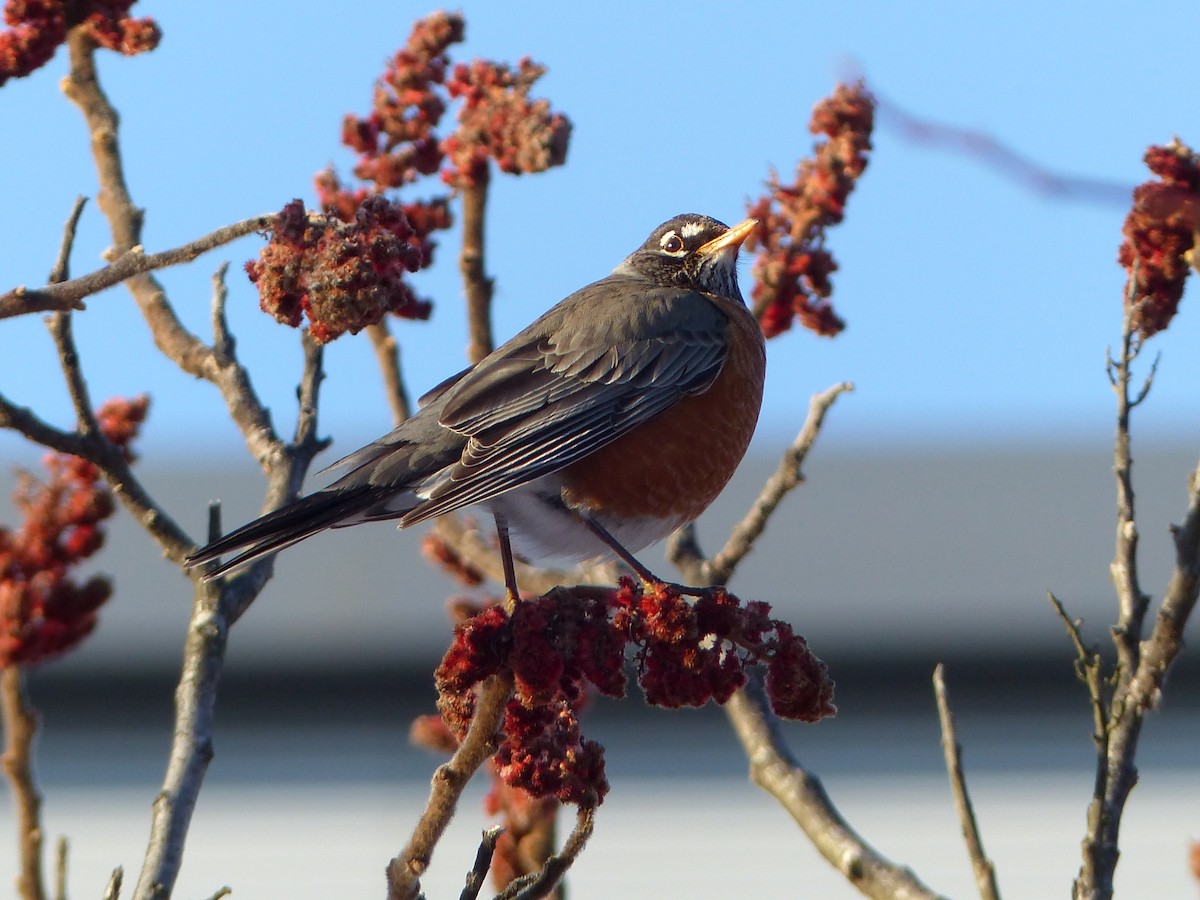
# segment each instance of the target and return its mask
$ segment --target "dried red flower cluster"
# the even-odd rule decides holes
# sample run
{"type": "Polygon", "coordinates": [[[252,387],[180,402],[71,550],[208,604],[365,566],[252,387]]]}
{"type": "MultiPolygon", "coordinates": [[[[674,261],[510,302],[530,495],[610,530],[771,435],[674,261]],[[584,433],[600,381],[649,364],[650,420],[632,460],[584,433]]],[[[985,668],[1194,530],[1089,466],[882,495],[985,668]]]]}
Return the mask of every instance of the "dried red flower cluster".
{"type": "Polygon", "coordinates": [[[602,747],[581,736],[577,714],[589,684],[604,695],[624,697],[626,649],[632,647],[637,676],[648,703],[664,707],[701,706],[712,699],[722,703],[745,683],[747,665],[766,667],[765,687],[773,710],[782,717],[812,722],[833,714],[832,685],[825,666],[789,626],[771,617],[768,603],[742,602],[722,589],[713,589],[691,602],[667,585],[643,586],[626,577],[616,591],[593,588],[558,588],[543,596],[521,602],[510,616],[498,606],[487,609],[456,626],[454,642],[436,672],[440,712],[452,731],[461,738],[474,713],[474,687],[490,676],[510,671],[516,687],[502,726],[505,737],[494,760],[505,783],[525,790],[535,797],[552,796],[569,803],[599,802],[607,792],[602,747]]]}
{"type": "Polygon", "coordinates": [[[477,60],[468,65],[457,65],[447,87],[452,97],[463,99],[458,129],[441,144],[451,164],[441,172],[443,180],[456,188],[465,189],[484,182],[488,179],[488,159],[494,160],[501,171],[511,174],[528,174],[541,172],[565,162],[571,128],[569,120],[559,113],[552,113],[547,100],[529,100],[528,92],[547,69],[525,57],[515,70],[506,64],[477,60]]]}
{"type": "MultiPolygon", "coordinates": [[[[491,159],[507,174],[536,173],[564,162],[571,125],[563,115],[551,112],[547,100],[530,100],[529,91],[546,69],[525,58],[516,68],[482,59],[450,70],[449,47],[464,40],[465,22],[459,13],[438,12],[416,22],[404,47],[389,62],[375,88],[372,111],[364,118],[348,114],[342,122],[342,142],[360,155],[353,173],[365,186],[347,187],[331,167],[315,178],[318,197],[325,212],[351,223],[366,198],[408,186],[441,171],[441,180],[460,190],[486,182],[491,159]],[[443,140],[437,131],[451,99],[461,99],[457,130],[443,140]]],[[[432,235],[452,225],[448,195],[401,204],[413,232],[408,241],[421,251],[421,268],[431,265],[436,244],[432,235]]]]}
{"type": "Polygon", "coordinates": [[[311,335],[322,344],[347,332],[354,333],[381,320],[387,312],[409,318],[427,318],[432,307],[416,297],[403,275],[420,268],[421,251],[410,242],[414,232],[401,207],[378,195],[365,199],[351,224],[332,217],[308,216],[300,200],[291,201],[279,214],[267,245],[262,250],[258,259],[245,264],[251,281],[258,285],[262,309],[293,328],[299,326],[304,316],[309,317],[311,335]]]}
{"type": "MultiPolygon", "coordinates": [[[[96,552],[104,542],[101,522],[113,512],[112,496],[95,465],[76,456],[52,453],[43,460],[50,476],[44,483],[23,472],[14,500],[25,521],[15,532],[0,526],[0,668],[16,664],[33,664],[72,648],[95,628],[98,608],[109,598],[112,589],[107,579],[95,577],[80,585],[70,577],[71,569],[96,552]]],[[[124,450],[127,459],[134,459],[129,445],[136,436],[148,410],[149,398],[142,396],[131,400],[116,399],[106,402],[97,413],[97,421],[106,438],[124,450]]]]}
{"type": "Polygon", "coordinates": [[[136,0],[6,0],[3,19],[10,28],[0,33],[0,86],[10,78],[27,76],[50,60],[71,29],[81,24],[97,46],[131,55],[154,49],[161,38],[161,31],[152,18],[130,19],[127,12],[136,0]]]}
{"type": "Polygon", "coordinates": [[[1144,157],[1147,166],[1157,178],[1139,185],[1133,192],[1133,206],[1123,225],[1124,239],[1117,258],[1136,282],[1131,286],[1127,281],[1126,303],[1132,294],[1136,306],[1132,326],[1145,338],[1165,329],[1178,310],[1189,268],[1188,257],[1194,250],[1200,225],[1200,158],[1177,139],[1164,146],[1150,146],[1144,157]]]}
{"type": "Polygon", "coordinates": [[[812,133],[823,136],[811,158],[800,160],[793,183],[784,185],[773,171],[767,183],[768,193],[748,205],[748,214],[759,222],[752,239],[757,250],[753,268],[752,304],[768,339],[790,329],[794,320],[821,335],[833,336],[846,326],[827,300],[833,289],[829,278],[838,266],[824,244],[826,229],[842,220],[847,200],[867,165],[876,101],[861,82],[850,85],[839,84],[833,95],[815,106],[809,127],[812,133]]]}

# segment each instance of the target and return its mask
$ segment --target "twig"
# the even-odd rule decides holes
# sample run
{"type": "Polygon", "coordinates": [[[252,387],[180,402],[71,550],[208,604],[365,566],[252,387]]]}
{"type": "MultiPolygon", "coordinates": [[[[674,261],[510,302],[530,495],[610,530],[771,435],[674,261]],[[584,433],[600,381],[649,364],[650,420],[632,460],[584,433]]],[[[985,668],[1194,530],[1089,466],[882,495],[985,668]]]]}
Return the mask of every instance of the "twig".
{"type": "Polygon", "coordinates": [[[387,399],[392,412],[393,422],[397,426],[408,419],[411,414],[411,408],[401,373],[398,343],[388,328],[385,321],[370,326],[366,329],[373,346],[384,382],[387,399]]]}
{"type": "MultiPolygon", "coordinates": [[[[901,898],[929,900],[940,896],[920,882],[911,871],[886,859],[851,828],[831,802],[819,779],[793,757],[757,685],[736,691],[723,707],[750,763],[751,780],[775,797],[797,822],[819,852],[864,895],[881,900],[901,898]]],[[[726,583],[762,531],[783,497],[801,481],[799,469],[819,433],[827,411],[841,394],[853,389],[850,383],[840,383],[813,397],[804,425],[776,471],[715,560],[705,562],[694,539],[685,534],[671,542],[671,560],[685,567],[689,580],[698,586],[726,583]]]]}
{"type": "Polygon", "coordinates": [[[493,349],[493,341],[490,314],[494,283],[486,274],[484,225],[489,181],[484,177],[479,183],[463,191],[463,230],[460,267],[466,293],[469,336],[467,355],[470,363],[478,363],[493,349]]]}
{"type": "Polygon", "coordinates": [[[17,891],[22,900],[45,900],[42,867],[42,849],[43,835],[40,817],[41,799],[33,769],[32,748],[38,727],[38,716],[29,702],[25,689],[23,669],[18,665],[9,665],[0,670],[0,710],[7,739],[2,761],[5,773],[10,783],[16,812],[20,861],[20,872],[17,879],[17,891]]]}
{"type": "Polygon", "coordinates": [[[175,693],[175,726],[167,770],[162,787],[153,805],[150,837],[141,872],[133,896],[137,900],[161,900],[170,896],[180,867],[190,821],[207,767],[213,756],[213,730],[217,693],[228,633],[228,623],[220,608],[220,584],[197,581],[194,586],[195,598],[184,649],[183,671],[175,693]]]}
{"type": "Polygon", "coordinates": [[[102,897],[102,900],[119,900],[119,895],[123,880],[123,868],[119,866],[113,870],[102,897]]]}
{"type": "Polygon", "coordinates": [[[594,830],[595,805],[583,805],[578,808],[576,825],[561,852],[548,858],[539,871],[514,880],[494,900],[534,900],[548,896],[555,888],[585,847],[594,830]]]}
{"type": "Polygon", "coordinates": [[[933,681],[942,735],[942,746],[956,807],[981,900],[999,900],[999,893],[993,864],[986,855],[967,788],[961,757],[961,747],[956,736],[953,715],[950,708],[944,677],[944,667],[940,662],[935,668],[933,681]]]}
{"type": "Polygon", "coordinates": [[[438,768],[433,779],[431,795],[407,845],[387,866],[388,900],[414,900],[420,892],[419,879],[428,867],[434,848],[454,814],[460,795],[473,774],[496,751],[498,732],[505,708],[513,688],[511,677],[496,675],[488,678],[480,689],[471,726],[450,761],[438,768]]]}
{"type": "Polygon", "coordinates": [[[67,900],[67,891],[66,887],[68,870],[69,842],[65,836],[60,836],[56,845],[55,886],[55,900],[67,900]]]}
{"type": "Polygon", "coordinates": [[[799,825],[819,852],[857,889],[866,896],[880,900],[932,900],[941,896],[926,886],[908,869],[886,859],[853,830],[833,805],[818,777],[793,758],[756,685],[756,689],[742,688],[724,706],[749,761],[751,780],[777,799],[799,825]]]}
{"type": "Polygon", "coordinates": [[[801,467],[823,424],[825,416],[839,396],[853,390],[853,384],[843,381],[812,397],[806,419],[794,442],[786,452],[777,470],[768,480],[749,511],[733,529],[725,545],[711,561],[708,569],[710,584],[726,584],[737,566],[751,550],[783,497],[802,481],[801,467]]]}
{"type": "Polygon", "coordinates": [[[147,255],[140,245],[131,246],[110,264],[78,278],[58,283],[53,282],[40,289],[18,287],[0,295],[0,319],[38,312],[76,310],[85,309],[84,299],[123,282],[134,276],[193,261],[203,254],[252,233],[268,230],[276,219],[272,213],[253,217],[219,228],[199,238],[175,248],[147,255]]]}
{"type": "Polygon", "coordinates": [[[1100,751],[1101,769],[1106,761],[1106,745],[1108,728],[1104,684],[1104,674],[1100,655],[1096,649],[1087,647],[1082,638],[1080,621],[1069,617],[1062,603],[1053,593],[1048,593],[1049,599],[1063,623],[1076,651],[1075,669],[1078,677],[1087,686],[1093,714],[1094,739],[1100,751]]]}
{"type": "Polygon", "coordinates": [[[460,900],[476,900],[482,887],[493,858],[497,842],[505,830],[502,826],[496,825],[487,829],[482,833],[482,837],[472,869],[467,876],[464,888],[460,895],[460,900]]]}
{"type": "Polygon", "coordinates": [[[878,115],[902,135],[915,143],[941,146],[977,159],[992,168],[1025,185],[1035,192],[1062,198],[1128,206],[1131,186],[1107,181],[1065,175],[1051,171],[1004,145],[994,137],[982,132],[922,119],[899,108],[894,102],[883,98],[874,90],[878,115]]]}
{"type": "Polygon", "coordinates": [[[135,476],[120,450],[98,435],[87,438],[75,432],[65,432],[50,425],[39,418],[28,408],[18,406],[0,394],[0,427],[15,430],[31,440],[50,449],[87,459],[99,467],[123,504],[135,519],[157,542],[169,558],[178,561],[194,549],[194,543],[162,508],[158,506],[135,476]]]}

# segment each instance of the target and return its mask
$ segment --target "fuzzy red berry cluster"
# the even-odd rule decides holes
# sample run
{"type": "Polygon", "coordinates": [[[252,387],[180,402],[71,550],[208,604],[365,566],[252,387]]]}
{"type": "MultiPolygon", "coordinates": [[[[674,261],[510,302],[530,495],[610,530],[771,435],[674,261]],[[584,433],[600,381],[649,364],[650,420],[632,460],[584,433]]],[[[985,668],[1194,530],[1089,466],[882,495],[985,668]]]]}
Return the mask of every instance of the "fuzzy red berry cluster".
{"type": "Polygon", "coordinates": [[[1176,139],[1164,146],[1150,146],[1144,157],[1146,165],[1157,178],[1139,185],[1133,192],[1133,206],[1123,225],[1124,240],[1117,259],[1128,271],[1131,285],[1127,284],[1126,301],[1134,301],[1133,327],[1145,338],[1165,329],[1178,310],[1200,226],[1200,158],[1189,148],[1176,139]]]}
{"type": "MultiPolygon", "coordinates": [[[[481,60],[451,68],[449,47],[464,40],[465,22],[459,13],[438,12],[416,22],[406,44],[393,56],[375,87],[371,113],[363,117],[347,114],[342,125],[342,142],[359,155],[352,173],[363,184],[348,187],[331,167],[314,179],[319,200],[325,212],[352,223],[360,206],[368,197],[409,187],[424,178],[440,174],[440,180],[460,191],[487,182],[490,162],[511,175],[540,172],[564,162],[571,125],[563,115],[551,112],[548,101],[530,99],[529,92],[546,68],[524,58],[515,69],[507,64],[481,60]],[[453,100],[461,100],[456,129],[444,139],[438,132],[444,116],[453,100]]],[[[432,264],[436,244],[433,235],[452,226],[449,195],[399,203],[413,232],[407,240],[421,252],[421,269],[432,264]]]]}
{"type": "Polygon", "coordinates": [[[337,218],[307,214],[301,201],[295,199],[279,213],[269,240],[257,259],[245,264],[250,279],[258,286],[262,309],[284,323],[296,328],[307,315],[313,337],[323,344],[345,333],[355,333],[390,313],[408,318],[423,319],[430,315],[431,305],[417,298],[403,276],[420,268],[422,251],[410,242],[414,232],[401,207],[378,195],[364,200],[351,224],[337,218]]]}
{"type": "Polygon", "coordinates": [[[800,161],[794,181],[784,185],[773,171],[767,183],[768,193],[748,205],[748,215],[760,222],[751,239],[758,252],[753,265],[754,285],[751,302],[768,339],[790,329],[794,320],[821,335],[834,336],[846,326],[828,300],[832,290],[830,276],[838,267],[824,244],[826,230],[842,220],[849,195],[867,166],[876,101],[861,82],[853,85],[839,85],[832,96],[816,104],[809,126],[811,132],[822,137],[812,157],[800,161]]]}
{"type": "Polygon", "coordinates": [[[530,100],[529,92],[547,68],[525,57],[514,69],[506,64],[477,59],[468,65],[457,65],[447,86],[451,96],[463,100],[458,127],[441,145],[451,164],[440,173],[443,180],[457,188],[467,188],[487,181],[489,160],[494,160],[501,171],[510,174],[528,174],[541,172],[565,162],[571,127],[570,122],[561,114],[551,112],[548,100],[530,100]]]}
{"type": "Polygon", "coordinates": [[[771,617],[768,603],[744,602],[718,587],[691,601],[668,585],[643,586],[626,577],[616,591],[596,588],[557,588],[543,596],[520,602],[511,614],[499,607],[487,608],[456,626],[454,642],[436,672],[440,713],[453,734],[463,737],[474,713],[474,687],[492,675],[511,673],[515,688],[502,725],[504,738],[494,759],[503,780],[537,797],[552,796],[569,803],[599,802],[607,791],[602,747],[580,735],[578,713],[589,686],[607,696],[623,697],[627,688],[626,657],[630,653],[636,677],[649,704],[672,708],[725,702],[745,682],[748,665],[766,668],[765,688],[773,710],[782,717],[812,722],[833,714],[833,686],[825,666],[787,624],[771,617]]]}
{"type": "MultiPolygon", "coordinates": [[[[23,472],[13,501],[25,520],[15,531],[0,526],[0,668],[16,664],[32,664],[71,649],[95,628],[98,609],[111,595],[111,586],[106,578],[94,577],[81,584],[72,578],[70,571],[101,548],[104,536],[101,524],[113,511],[112,495],[94,464],[75,456],[51,452],[43,461],[50,475],[43,483],[23,472]]],[[[127,459],[134,459],[129,447],[148,411],[149,399],[143,396],[131,400],[116,399],[106,402],[97,413],[97,421],[105,437],[124,451],[127,459]]]]}
{"type": "Polygon", "coordinates": [[[4,7],[4,22],[10,27],[0,33],[0,86],[10,78],[26,76],[47,63],[53,56],[58,46],[65,42],[68,31],[77,26],[83,27],[97,46],[131,55],[155,49],[161,37],[161,31],[152,18],[130,19],[128,13],[135,0],[7,0],[4,7]]]}

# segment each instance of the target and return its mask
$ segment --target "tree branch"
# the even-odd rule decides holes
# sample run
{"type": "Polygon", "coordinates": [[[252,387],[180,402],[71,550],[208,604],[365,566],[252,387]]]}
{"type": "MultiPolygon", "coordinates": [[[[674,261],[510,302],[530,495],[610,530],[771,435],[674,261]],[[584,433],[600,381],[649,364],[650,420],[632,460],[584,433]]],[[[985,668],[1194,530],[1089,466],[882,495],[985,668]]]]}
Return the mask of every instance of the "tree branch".
{"type": "Polygon", "coordinates": [[[488,187],[488,180],[484,177],[479,183],[463,191],[463,233],[460,257],[460,268],[466,292],[469,335],[467,355],[470,363],[477,363],[494,349],[490,314],[494,285],[493,280],[486,274],[484,229],[488,187]]]}
{"type": "Polygon", "coordinates": [[[941,897],[918,880],[911,871],[888,860],[871,847],[843,818],[832,803],[818,777],[804,768],[790,753],[757,687],[738,690],[725,705],[725,709],[750,763],[751,779],[778,800],[800,826],[816,848],[852,885],[866,896],[880,900],[931,900],[941,897]]]}
{"type": "Polygon", "coordinates": [[[503,826],[496,825],[486,829],[483,833],[474,864],[468,875],[459,900],[476,900],[485,880],[493,858],[497,842],[504,831],[503,826]]]}
{"type": "Polygon", "coordinates": [[[953,715],[950,708],[944,677],[944,666],[939,663],[935,668],[933,681],[942,735],[942,747],[957,811],[981,900],[999,900],[999,893],[993,864],[985,853],[967,788],[961,757],[961,747],[956,736],[953,715]]]}
{"type": "Polygon", "coordinates": [[[123,252],[112,264],[75,279],[52,282],[39,290],[20,286],[0,295],[0,319],[38,312],[76,310],[85,309],[84,299],[123,282],[132,277],[159,269],[190,262],[205,253],[252,233],[268,230],[274,222],[275,215],[260,215],[220,228],[204,236],[176,248],[148,255],[139,244],[123,252]]]}
{"type": "Polygon", "coordinates": [[[7,739],[2,764],[11,787],[17,821],[20,870],[16,885],[21,900],[45,900],[42,866],[42,852],[43,834],[40,816],[41,798],[33,771],[32,749],[38,727],[38,717],[26,694],[23,669],[18,665],[9,665],[0,670],[0,714],[7,739]]]}
{"type": "Polygon", "coordinates": [[[853,384],[844,381],[812,396],[806,419],[794,442],[786,452],[777,470],[768,480],[749,511],[735,527],[725,545],[708,566],[710,584],[727,584],[737,566],[751,550],[783,497],[802,482],[801,467],[823,424],[825,416],[839,396],[853,390],[853,384]]]}
{"type": "Polygon", "coordinates": [[[488,678],[480,689],[472,722],[465,736],[449,762],[439,767],[434,776],[431,795],[407,845],[387,866],[388,900],[415,900],[420,894],[420,878],[428,867],[433,851],[456,810],[459,797],[472,776],[485,761],[493,755],[498,745],[498,735],[505,708],[513,689],[511,676],[494,675],[488,678]]]}
{"type": "Polygon", "coordinates": [[[403,380],[400,364],[399,345],[387,326],[386,320],[367,327],[366,331],[372,343],[384,382],[385,392],[392,414],[394,426],[398,426],[411,416],[411,408],[403,380]]]}
{"type": "Polygon", "coordinates": [[[494,900],[534,900],[548,896],[556,887],[582,851],[593,833],[596,807],[592,805],[583,805],[578,808],[576,824],[561,852],[549,857],[539,871],[512,881],[494,900]]]}

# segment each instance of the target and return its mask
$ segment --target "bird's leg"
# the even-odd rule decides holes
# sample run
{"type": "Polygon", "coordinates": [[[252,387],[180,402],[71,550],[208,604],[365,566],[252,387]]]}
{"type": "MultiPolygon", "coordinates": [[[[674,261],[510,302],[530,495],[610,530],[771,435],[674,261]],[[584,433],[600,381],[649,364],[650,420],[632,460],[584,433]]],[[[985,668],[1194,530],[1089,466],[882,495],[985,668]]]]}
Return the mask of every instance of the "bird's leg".
{"type": "Polygon", "coordinates": [[[494,513],[506,590],[506,610],[511,613],[520,599],[516,578],[514,558],[511,543],[507,518],[502,513],[494,513]]]}
{"type": "Polygon", "coordinates": [[[657,577],[639,561],[599,522],[585,513],[580,513],[581,521],[630,568],[645,585],[664,585],[679,592],[691,596],[702,596],[709,592],[709,588],[697,588],[671,582],[667,582],[657,577]]]}

